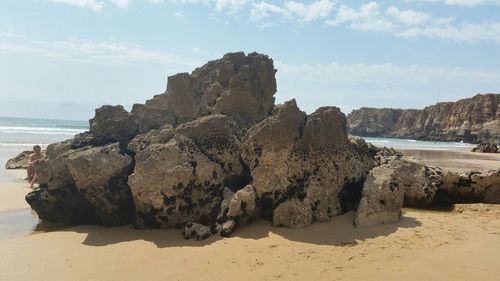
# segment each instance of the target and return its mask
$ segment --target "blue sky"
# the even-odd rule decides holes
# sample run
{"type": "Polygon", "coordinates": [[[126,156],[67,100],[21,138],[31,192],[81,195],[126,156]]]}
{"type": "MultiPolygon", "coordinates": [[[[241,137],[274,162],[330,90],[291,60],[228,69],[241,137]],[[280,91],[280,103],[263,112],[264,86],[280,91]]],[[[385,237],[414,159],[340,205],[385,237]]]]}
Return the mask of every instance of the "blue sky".
{"type": "Polygon", "coordinates": [[[277,102],[296,98],[301,108],[308,112],[325,105],[339,106],[345,112],[364,106],[412,108],[422,108],[437,101],[449,101],[486,92],[500,92],[500,0],[429,0],[371,1],[297,0],[291,1],[247,0],[0,0],[0,116],[57,118],[85,120],[92,117],[94,108],[102,104],[124,104],[127,108],[165,90],[167,76],[180,72],[188,72],[210,60],[221,57],[226,52],[238,51],[266,53],[275,60],[278,83],[277,102]]]}

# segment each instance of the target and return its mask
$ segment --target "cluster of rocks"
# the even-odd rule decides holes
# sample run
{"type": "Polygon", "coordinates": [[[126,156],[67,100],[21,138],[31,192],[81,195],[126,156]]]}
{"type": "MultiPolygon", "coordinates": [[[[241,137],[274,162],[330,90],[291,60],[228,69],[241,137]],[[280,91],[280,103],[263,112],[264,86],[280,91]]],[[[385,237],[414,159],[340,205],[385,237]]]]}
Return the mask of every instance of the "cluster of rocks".
{"type": "Polygon", "coordinates": [[[403,201],[416,205],[432,204],[446,198],[452,201],[474,195],[474,200],[498,200],[489,183],[498,180],[498,176],[471,175],[452,177],[439,170],[405,161],[400,153],[390,149],[378,149],[359,138],[348,136],[346,116],[337,107],[323,107],[308,115],[297,107],[295,99],[275,106],[276,81],[273,61],[263,54],[230,53],[218,60],[210,62],[189,74],[183,73],[169,77],[167,91],[142,104],[136,104],[130,113],[121,106],[102,106],[90,122],[90,131],[66,141],[49,145],[44,159],[37,162],[35,168],[41,185],[25,197],[41,219],[70,225],[81,224],[122,225],[132,223],[138,228],[180,228],[186,238],[204,239],[213,234],[230,235],[235,228],[261,218],[269,220],[275,225],[294,228],[306,226],[357,209],[356,224],[362,226],[393,221],[399,217],[403,201]]]}
{"type": "Polygon", "coordinates": [[[499,144],[491,143],[481,143],[474,148],[473,147],[472,152],[489,153],[500,153],[500,142],[499,144]]]}
{"type": "Polygon", "coordinates": [[[362,198],[355,216],[355,226],[366,226],[394,222],[400,218],[402,206],[423,208],[449,206],[459,203],[491,203],[500,204],[500,171],[481,172],[473,171],[462,173],[448,171],[435,167],[431,167],[402,158],[392,160],[371,170],[364,184],[362,198]]]}
{"type": "Polygon", "coordinates": [[[371,108],[362,108],[353,111],[348,115],[349,133],[359,136],[384,137],[391,137],[437,141],[462,141],[470,143],[492,142],[500,143],[500,94],[479,94],[473,97],[453,102],[444,102],[429,106],[421,110],[411,109],[371,108]]]}

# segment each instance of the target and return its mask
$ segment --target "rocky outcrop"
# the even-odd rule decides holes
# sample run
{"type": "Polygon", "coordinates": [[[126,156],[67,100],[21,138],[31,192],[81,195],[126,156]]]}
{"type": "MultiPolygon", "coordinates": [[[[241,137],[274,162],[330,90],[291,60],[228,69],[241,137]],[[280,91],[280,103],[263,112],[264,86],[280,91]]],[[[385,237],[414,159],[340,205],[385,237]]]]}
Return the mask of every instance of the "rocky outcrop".
{"type": "Polygon", "coordinates": [[[358,148],[358,144],[349,141],[346,131],[346,121],[345,117],[338,108],[330,107],[321,108],[308,116],[297,108],[294,99],[276,108],[272,115],[250,129],[243,139],[243,157],[249,166],[258,200],[263,207],[263,216],[272,219],[274,224],[292,227],[300,227],[316,221],[326,221],[332,216],[338,215],[347,210],[343,210],[340,200],[340,194],[344,187],[350,183],[363,181],[366,174],[374,166],[374,162],[368,152],[358,148]]]}
{"type": "Polygon", "coordinates": [[[276,90],[275,70],[271,59],[264,55],[253,53],[246,55],[241,52],[226,54],[223,58],[210,62],[203,66],[194,70],[191,74],[182,73],[169,77],[166,92],[151,99],[144,104],[137,104],[133,106],[131,113],[137,125],[137,133],[145,133],[153,129],[157,129],[166,124],[170,124],[174,126],[195,120],[202,116],[223,114],[232,118],[243,128],[247,128],[267,117],[273,109],[276,90]]]}
{"type": "Polygon", "coordinates": [[[27,201],[43,220],[60,222],[67,225],[71,225],[87,223],[93,223],[105,225],[122,225],[132,222],[132,211],[134,207],[127,182],[127,177],[132,165],[132,158],[120,150],[118,143],[97,147],[77,147],[84,135],[78,135],[70,140],[48,146],[45,158],[36,163],[35,170],[39,178],[40,186],[25,197],[27,201]]]}
{"type": "Polygon", "coordinates": [[[359,136],[408,138],[412,139],[444,141],[462,141],[471,143],[488,142],[500,143],[500,94],[479,94],[474,97],[453,102],[445,102],[430,106],[422,110],[387,109],[363,108],[355,110],[348,115],[349,133],[359,136]]]}
{"type": "Polygon", "coordinates": [[[472,152],[489,153],[500,153],[500,144],[488,143],[481,143],[476,147],[472,149],[472,152]]]}
{"type": "Polygon", "coordinates": [[[377,167],[371,170],[364,183],[362,197],[354,219],[354,225],[357,227],[367,227],[380,224],[384,224],[397,222],[401,215],[401,210],[404,200],[405,189],[400,178],[401,173],[392,165],[400,165],[401,161],[395,161],[388,164],[377,167]]]}
{"type": "Polygon", "coordinates": [[[16,156],[10,159],[6,162],[5,168],[8,169],[26,169],[28,168],[29,156],[35,152],[31,150],[27,150],[22,152],[16,156]]]}
{"type": "Polygon", "coordinates": [[[392,171],[396,176],[392,178],[390,182],[395,186],[402,186],[404,190],[404,206],[414,207],[448,206],[458,203],[500,203],[500,170],[487,172],[473,172],[460,173],[444,170],[436,167],[432,167],[404,159],[392,160],[378,168],[374,169],[371,173],[382,167],[386,170],[392,171]]]}
{"type": "Polygon", "coordinates": [[[356,224],[362,226],[392,222],[398,218],[402,200],[409,205],[427,206],[448,201],[459,202],[464,200],[494,202],[498,201],[498,173],[457,175],[404,160],[401,154],[391,149],[379,149],[359,138],[348,136],[346,116],[337,107],[323,107],[308,115],[300,110],[294,100],[274,106],[274,94],[276,90],[275,71],[272,60],[261,54],[233,53],[211,62],[189,74],[183,73],[169,77],[166,92],[127,112],[122,106],[104,106],[96,110],[96,116],[90,120],[90,131],[66,141],[49,145],[45,158],[37,162],[35,169],[41,184],[25,198],[41,219],[70,225],[81,224],[121,225],[132,223],[138,228],[179,228],[186,238],[204,239],[213,234],[230,235],[238,227],[262,218],[269,220],[276,226],[298,228],[358,209],[356,224]]]}

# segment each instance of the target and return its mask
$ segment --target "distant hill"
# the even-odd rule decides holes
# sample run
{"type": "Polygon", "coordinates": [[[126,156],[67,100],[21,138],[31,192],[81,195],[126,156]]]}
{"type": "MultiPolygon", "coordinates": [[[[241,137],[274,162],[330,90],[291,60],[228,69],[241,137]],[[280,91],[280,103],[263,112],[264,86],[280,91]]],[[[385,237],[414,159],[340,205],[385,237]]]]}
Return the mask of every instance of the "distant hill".
{"type": "Polygon", "coordinates": [[[444,102],[429,106],[421,110],[412,109],[370,108],[362,108],[352,111],[348,116],[348,123],[349,133],[357,136],[406,138],[422,140],[443,141],[462,141],[471,143],[490,142],[500,142],[500,94],[478,94],[473,97],[453,102],[444,102]]]}

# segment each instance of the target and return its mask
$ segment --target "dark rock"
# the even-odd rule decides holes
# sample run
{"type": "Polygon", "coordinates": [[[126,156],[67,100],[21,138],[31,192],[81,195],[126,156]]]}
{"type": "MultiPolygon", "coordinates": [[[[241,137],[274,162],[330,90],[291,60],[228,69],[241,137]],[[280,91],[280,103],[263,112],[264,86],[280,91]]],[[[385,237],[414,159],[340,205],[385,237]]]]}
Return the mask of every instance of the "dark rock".
{"type": "Polygon", "coordinates": [[[136,208],[136,223],[138,227],[182,227],[188,222],[197,222],[205,224],[213,224],[220,209],[224,177],[222,168],[202,153],[193,141],[182,135],[178,134],[165,144],[154,144],[138,152],[135,157],[135,166],[134,173],[128,177],[136,208]]]}
{"type": "Polygon", "coordinates": [[[472,152],[489,153],[500,153],[500,144],[486,143],[481,143],[476,147],[472,149],[472,152]]]}
{"type": "Polygon", "coordinates": [[[89,121],[90,125],[90,132],[93,136],[96,142],[100,144],[104,144],[116,142],[127,144],[138,132],[137,124],[132,115],[129,113],[120,105],[114,106],[106,105],[95,110],[95,117],[89,121]]]}
{"type": "Polygon", "coordinates": [[[132,166],[132,160],[130,156],[120,152],[119,145],[116,143],[102,147],[94,147],[76,151],[70,155],[67,164],[76,186],[80,194],[91,203],[95,210],[96,219],[100,224],[109,225],[124,225],[132,222],[132,219],[134,207],[130,190],[127,181],[128,176],[131,172],[132,166]]]}

